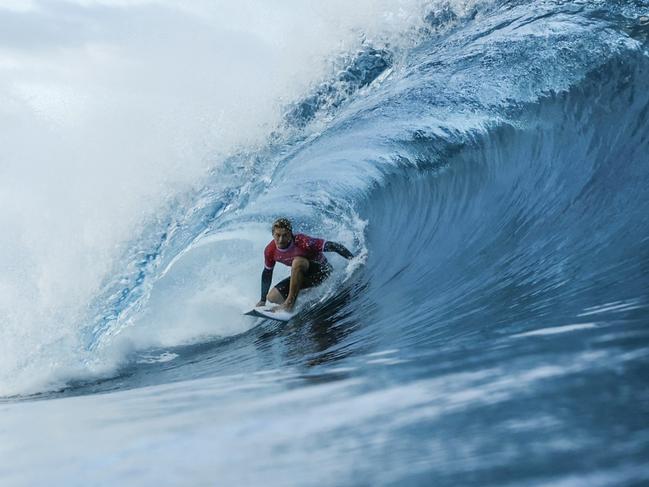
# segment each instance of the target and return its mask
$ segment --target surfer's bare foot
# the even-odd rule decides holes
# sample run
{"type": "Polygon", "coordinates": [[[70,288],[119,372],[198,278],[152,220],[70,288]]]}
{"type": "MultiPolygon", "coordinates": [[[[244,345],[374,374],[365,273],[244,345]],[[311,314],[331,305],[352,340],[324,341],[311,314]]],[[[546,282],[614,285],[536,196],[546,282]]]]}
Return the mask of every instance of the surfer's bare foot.
{"type": "Polygon", "coordinates": [[[289,301],[288,299],[279,307],[278,311],[284,311],[291,312],[293,309],[295,303],[294,299],[289,301]]]}

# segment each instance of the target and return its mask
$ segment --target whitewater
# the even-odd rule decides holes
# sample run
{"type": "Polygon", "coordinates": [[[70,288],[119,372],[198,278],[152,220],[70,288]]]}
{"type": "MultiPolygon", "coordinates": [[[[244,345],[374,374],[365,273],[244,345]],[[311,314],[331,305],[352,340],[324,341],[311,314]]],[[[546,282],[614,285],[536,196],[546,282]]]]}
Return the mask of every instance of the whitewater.
{"type": "MultiPolygon", "coordinates": [[[[649,62],[649,2],[459,0],[227,2],[64,0],[54,2],[0,1],[0,484],[9,486],[54,485],[639,485],[649,482],[649,62]],[[299,315],[287,325],[241,315],[258,301],[264,246],[271,240],[270,224],[276,217],[291,217],[295,230],[344,244],[357,255],[350,261],[328,253],[335,272],[324,285],[300,294],[299,315]]],[[[277,268],[274,283],[289,274],[277,268]]]]}

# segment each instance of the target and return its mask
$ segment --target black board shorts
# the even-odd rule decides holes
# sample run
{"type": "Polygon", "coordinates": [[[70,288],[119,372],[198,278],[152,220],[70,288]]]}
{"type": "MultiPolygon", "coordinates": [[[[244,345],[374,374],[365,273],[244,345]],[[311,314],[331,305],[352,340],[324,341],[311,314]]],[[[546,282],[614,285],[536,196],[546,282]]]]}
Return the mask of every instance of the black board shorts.
{"type": "MultiPolygon", "coordinates": [[[[321,263],[313,261],[309,261],[309,267],[304,277],[303,282],[302,289],[318,286],[320,284],[329,277],[333,269],[329,262],[321,263]]],[[[290,281],[290,277],[288,277],[278,283],[274,286],[286,300],[289,293],[290,281]]]]}

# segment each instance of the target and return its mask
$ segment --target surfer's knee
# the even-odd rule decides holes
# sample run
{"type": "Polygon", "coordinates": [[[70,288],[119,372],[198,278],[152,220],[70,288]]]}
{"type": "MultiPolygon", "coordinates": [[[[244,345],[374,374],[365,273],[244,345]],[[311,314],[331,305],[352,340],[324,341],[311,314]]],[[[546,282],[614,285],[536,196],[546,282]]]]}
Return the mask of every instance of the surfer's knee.
{"type": "Polygon", "coordinates": [[[309,266],[309,260],[303,257],[295,257],[293,260],[291,265],[292,269],[295,269],[300,271],[305,272],[307,271],[309,266]]]}
{"type": "Polygon", "coordinates": [[[284,301],[284,297],[281,294],[277,289],[278,288],[273,287],[268,293],[266,297],[266,300],[271,302],[273,303],[280,304],[284,301]]]}

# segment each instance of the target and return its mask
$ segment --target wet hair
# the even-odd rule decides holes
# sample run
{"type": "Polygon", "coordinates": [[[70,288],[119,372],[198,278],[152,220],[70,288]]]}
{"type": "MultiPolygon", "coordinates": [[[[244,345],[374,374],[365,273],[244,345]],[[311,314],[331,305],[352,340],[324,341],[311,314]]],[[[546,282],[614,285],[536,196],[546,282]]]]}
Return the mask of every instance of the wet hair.
{"type": "Polygon", "coordinates": [[[272,226],[271,232],[273,232],[277,228],[285,229],[292,233],[292,225],[290,221],[286,218],[280,218],[276,220],[275,220],[272,226]]]}

